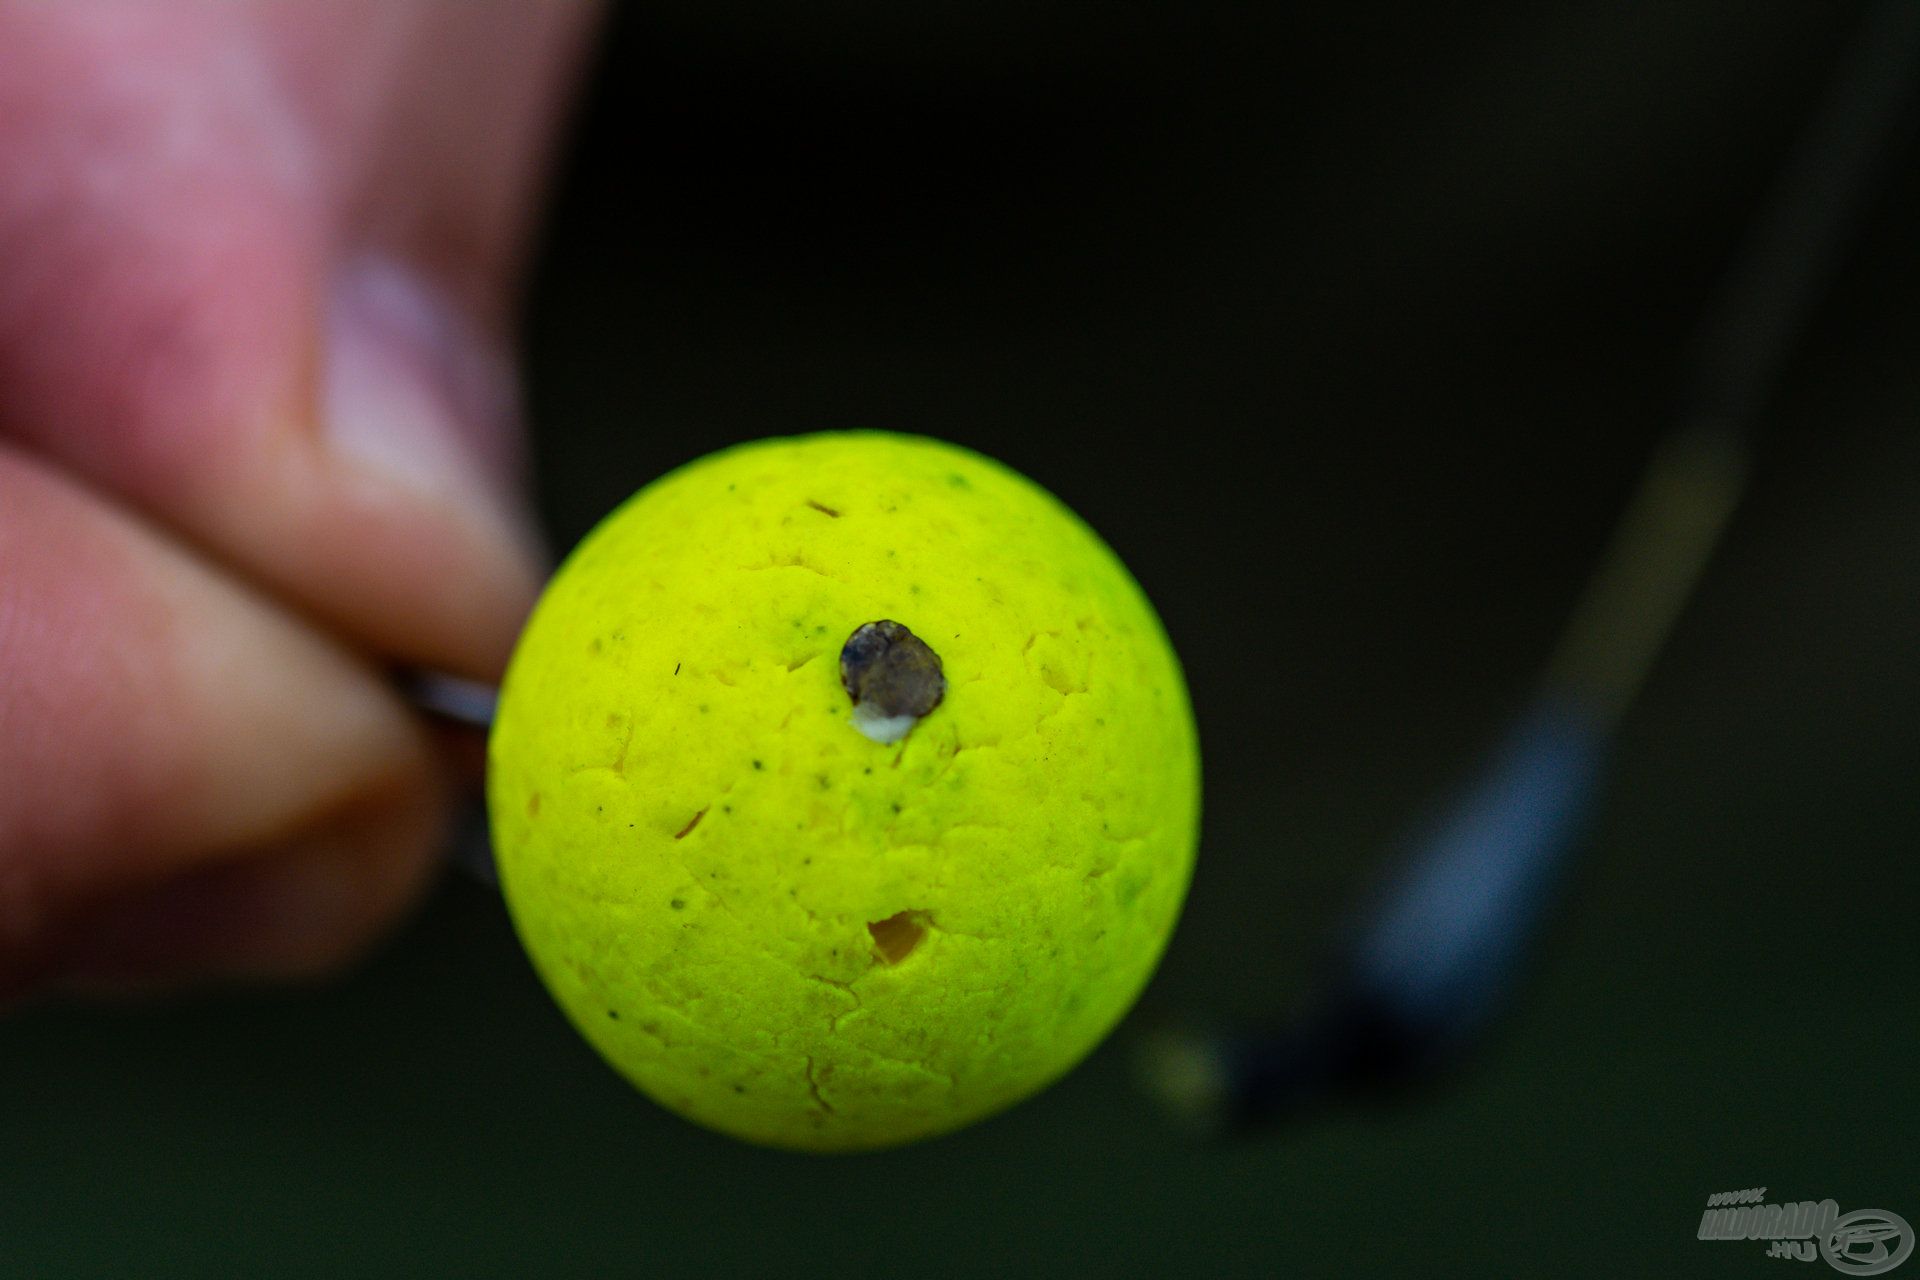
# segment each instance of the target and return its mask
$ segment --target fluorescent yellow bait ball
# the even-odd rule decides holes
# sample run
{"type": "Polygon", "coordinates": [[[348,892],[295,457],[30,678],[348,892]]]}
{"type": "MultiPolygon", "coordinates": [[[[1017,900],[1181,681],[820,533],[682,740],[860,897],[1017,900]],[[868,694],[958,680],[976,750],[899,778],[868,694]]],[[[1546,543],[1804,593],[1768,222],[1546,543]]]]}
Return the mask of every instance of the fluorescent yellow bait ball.
{"type": "Polygon", "coordinates": [[[1187,888],[1197,838],[1200,760],[1180,666],[1147,600],[1115,555],[1052,495],[983,456],[928,439],[854,432],[752,443],[696,461],[640,491],[583,541],[541,599],[508,671],[490,748],[489,802],[501,879],[517,929],[545,983],[582,1033],[646,1094],[695,1121],[755,1142],[820,1150],[882,1147],[957,1128],[1033,1093],[1088,1054],[1129,1007],[1157,963],[1187,888]],[[883,676],[941,696],[922,718],[888,719],[883,676]],[[899,623],[859,656],[842,650],[864,623],[899,623]],[[904,632],[925,643],[945,680],[912,662],[904,632]],[[858,724],[850,686],[868,693],[858,724]]]}

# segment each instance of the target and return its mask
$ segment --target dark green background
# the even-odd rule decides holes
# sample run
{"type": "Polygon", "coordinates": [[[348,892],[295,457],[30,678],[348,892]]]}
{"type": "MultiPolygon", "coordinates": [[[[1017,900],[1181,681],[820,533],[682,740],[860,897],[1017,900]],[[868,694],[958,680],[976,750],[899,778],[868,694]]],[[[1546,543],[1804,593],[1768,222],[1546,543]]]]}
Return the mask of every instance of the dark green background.
{"type": "Polygon", "coordinates": [[[1138,1019],[1067,1081],[997,1121],[905,1152],[830,1160],[762,1152],[704,1134],[652,1107],[604,1069],[546,1002],[488,891],[454,881],[364,970],[322,990],[200,999],[145,1011],[37,1010],[0,1025],[0,1276],[1773,1274],[1762,1244],[1694,1240],[1706,1195],[1750,1186],[1920,1217],[1915,995],[1920,679],[1920,297],[1910,148],[1784,385],[1748,504],[1624,738],[1610,803],[1522,1001],[1482,1053],[1432,1091],[1375,1109],[1329,1111],[1242,1143],[1200,1144],[1160,1121],[1127,1078],[1128,1033],[1164,1016],[1263,1019],[1299,998],[1308,959],[1405,827],[1460,774],[1518,704],[1676,393],[1675,351],[1857,10],[1823,3],[1339,5],[1315,14],[1221,6],[903,5],[664,2],[622,12],[587,100],[531,298],[529,379],[543,507],[560,546],[662,469],[731,440],[830,426],[924,430],[992,452],[1059,492],[1111,540],[1153,595],[1188,666],[1207,758],[1207,830],[1189,911],[1138,1019]]]}

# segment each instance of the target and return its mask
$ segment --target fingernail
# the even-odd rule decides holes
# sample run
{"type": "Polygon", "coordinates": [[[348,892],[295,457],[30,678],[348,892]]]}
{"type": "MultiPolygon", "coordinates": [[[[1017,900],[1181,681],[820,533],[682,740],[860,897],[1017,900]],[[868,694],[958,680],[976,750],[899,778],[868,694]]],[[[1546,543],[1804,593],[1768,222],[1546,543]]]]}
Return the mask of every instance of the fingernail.
{"type": "Polygon", "coordinates": [[[368,469],[423,495],[458,503],[487,502],[524,539],[531,525],[517,496],[525,474],[517,381],[502,347],[429,276],[407,264],[381,254],[363,253],[346,259],[336,271],[329,301],[322,404],[325,425],[336,448],[368,469]]]}

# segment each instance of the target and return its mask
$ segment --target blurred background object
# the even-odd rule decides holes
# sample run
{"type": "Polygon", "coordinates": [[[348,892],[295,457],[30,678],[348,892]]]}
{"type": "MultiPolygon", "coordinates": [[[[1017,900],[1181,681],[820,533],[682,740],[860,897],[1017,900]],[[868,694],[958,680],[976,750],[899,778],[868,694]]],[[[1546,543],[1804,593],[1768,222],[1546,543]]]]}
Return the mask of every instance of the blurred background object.
{"type": "MultiPolygon", "coordinates": [[[[649,477],[731,440],[844,425],[926,431],[994,454],[1061,494],[1116,546],[1153,597],[1188,667],[1207,759],[1207,829],[1189,911],[1137,1021],[1200,1013],[1249,1025],[1303,997],[1314,954],[1378,872],[1381,852],[1519,710],[1650,448],[1671,421],[1684,342],[1863,10],[1858,4],[1555,5],[1107,6],[1095,20],[1062,4],[708,6],[668,1],[615,14],[529,303],[530,387],[545,515],[563,547],[649,477]]],[[[211,998],[149,1011],[39,1010],[0,1025],[0,1272],[39,1275],[817,1274],[892,1265],[924,1274],[1261,1274],[1329,1270],[1748,1275],[1761,1253],[1693,1238],[1706,1195],[1747,1186],[1914,1215],[1914,932],[1920,845],[1920,360],[1920,172],[1908,159],[1874,202],[1780,389],[1767,443],[1716,566],[1622,732],[1593,841],[1512,1016],[1464,1072],[1383,1111],[1332,1111],[1245,1144],[1195,1144],[1133,1092],[1119,1040],[1047,1094],[978,1129],[894,1155],[824,1162],[751,1150],[690,1128],[635,1096],[560,1022],[483,888],[454,881],[367,970],[327,990],[211,998]]]]}
{"type": "Polygon", "coordinates": [[[1670,434],[1655,445],[1546,665],[1538,688],[1476,773],[1410,831],[1347,926],[1337,932],[1307,1005],[1269,1028],[1211,1028],[1193,1015],[1144,1039],[1137,1060],[1142,1084],[1176,1115],[1207,1132],[1246,1131],[1336,1099],[1420,1083],[1469,1051],[1510,1001],[1573,864],[1589,842],[1589,823],[1603,793],[1612,743],[1712,564],[1773,414],[1773,397],[1885,177],[1902,157],[1920,74],[1920,8],[1906,0],[1875,0],[1829,74],[1829,85],[1792,141],[1767,189],[1745,215],[1745,228],[1684,349],[1670,434]]]}

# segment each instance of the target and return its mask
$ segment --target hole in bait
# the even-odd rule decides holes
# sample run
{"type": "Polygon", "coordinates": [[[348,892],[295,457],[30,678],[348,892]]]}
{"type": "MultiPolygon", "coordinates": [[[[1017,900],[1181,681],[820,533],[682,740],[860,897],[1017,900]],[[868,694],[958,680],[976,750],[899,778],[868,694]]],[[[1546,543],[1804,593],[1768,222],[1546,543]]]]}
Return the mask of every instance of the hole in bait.
{"type": "Polygon", "coordinates": [[[867,927],[880,958],[889,965],[898,964],[912,954],[925,938],[928,929],[926,912],[908,909],[881,920],[868,923],[867,927]]]}
{"type": "Polygon", "coordinates": [[[904,738],[917,721],[939,705],[947,688],[940,657],[904,625],[887,619],[860,625],[846,641],[839,660],[842,685],[854,703],[854,725],[866,736],[877,743],[892,743],[904,738]]]}

